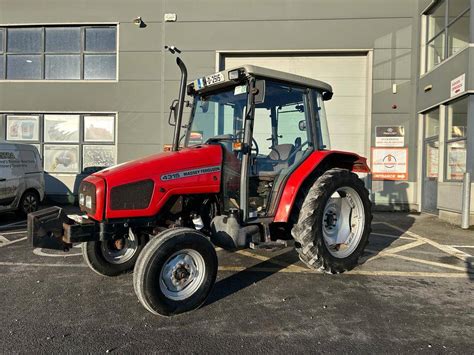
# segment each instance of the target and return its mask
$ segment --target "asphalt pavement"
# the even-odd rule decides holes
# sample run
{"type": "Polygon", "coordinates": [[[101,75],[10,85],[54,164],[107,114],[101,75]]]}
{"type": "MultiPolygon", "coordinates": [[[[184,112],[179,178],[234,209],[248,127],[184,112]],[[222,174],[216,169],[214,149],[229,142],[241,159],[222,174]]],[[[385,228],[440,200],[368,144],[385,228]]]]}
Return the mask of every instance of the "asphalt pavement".
{"type": "Polygon", "coordinates": [[[67,253],[32,248],[26,241],[24,223],[0,216],[0,353],[111,353],[316,353],[470,353],[474,347],[474,230],[464,231],[428,215],[410,215],[398,213],[376,213],[369,246],[360,266],[348,273],[340,275],[328,275],[310,271],[301,264],[291,247],[277,252],[243,250],[233,254],[218,249],[219,265],[218,281],[207,303],[197,311],[171,318],[154,316],[143,308],[134,294],[131,274],[113,278],[99,277],[83,263],[79,247],[67,253]]]}

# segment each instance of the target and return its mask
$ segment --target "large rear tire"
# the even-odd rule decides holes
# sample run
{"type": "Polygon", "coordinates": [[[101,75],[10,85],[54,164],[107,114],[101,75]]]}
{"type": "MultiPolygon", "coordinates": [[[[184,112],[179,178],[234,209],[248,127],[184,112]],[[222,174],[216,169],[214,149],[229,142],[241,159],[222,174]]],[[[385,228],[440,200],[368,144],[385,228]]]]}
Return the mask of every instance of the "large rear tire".
{"type": "Polygon", "coordinates": [[[100,275],[113,277],[125,273],[132,271],[139,255],[147,242],[147,238],[145,234],[137,234],[130,233],[129,235],[121,239],[116,240],[83,242],[82,247],[82,252],[84,260],[91,270],[100,275]]]}
{"type": "Polygon", "coordinates": [[[308,267],[331,274],[340,273],[353,269],[362,255],[370,234],[372,217],[371,206],[367,189],[357,175],[345,169],[334,168],[327,171],[317,179],[303,199],[297,222],[292,228],[292,235],[295,240],[295,246],[300,258],[308,267]]]}
{"type": "Polygon", "coordinates": [[[135,266],[133,278],[134,288],[139,300],[146,309],[155,315],[170,316],[190,311],[198,308],[205,302],[216,280],[218,260],[214,247],[202,233],[190,228],[174,228],[164,231],[155,237],[146,245],[135,266]]]}

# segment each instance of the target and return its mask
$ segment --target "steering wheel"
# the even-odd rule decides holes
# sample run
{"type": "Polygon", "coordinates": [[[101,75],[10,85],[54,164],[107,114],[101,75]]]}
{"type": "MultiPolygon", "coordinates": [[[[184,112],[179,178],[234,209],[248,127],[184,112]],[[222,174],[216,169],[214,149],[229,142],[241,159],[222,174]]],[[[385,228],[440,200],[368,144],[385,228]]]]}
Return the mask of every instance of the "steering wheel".
{"type": "Polygon", "coordinates": [[[253,150],[255,153],[256,158],[259,154],[259,149],[257,141],[252,137],[251,151],[251,155],[253,150]]]}

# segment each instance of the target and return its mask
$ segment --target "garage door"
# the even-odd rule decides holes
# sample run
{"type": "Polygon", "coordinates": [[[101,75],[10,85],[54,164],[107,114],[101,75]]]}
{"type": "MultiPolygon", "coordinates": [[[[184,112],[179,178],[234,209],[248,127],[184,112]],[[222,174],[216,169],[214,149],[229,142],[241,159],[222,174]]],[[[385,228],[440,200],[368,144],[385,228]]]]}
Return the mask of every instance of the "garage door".
{"type": "Polygon", "coordinates": [[[224,58],[225,67],[229,68],[245,64],[251,64],[296,74],[324,81],[332,85],[334,92],[332,100],[326,103],[329,130],[331,137],[331,148],[356,152],[364,156],[368,156],[367,135],[371,131],[368,127],[367,95],[368,89],[367,54],[362,55],[286,56],[230,56],[224,58]]]}

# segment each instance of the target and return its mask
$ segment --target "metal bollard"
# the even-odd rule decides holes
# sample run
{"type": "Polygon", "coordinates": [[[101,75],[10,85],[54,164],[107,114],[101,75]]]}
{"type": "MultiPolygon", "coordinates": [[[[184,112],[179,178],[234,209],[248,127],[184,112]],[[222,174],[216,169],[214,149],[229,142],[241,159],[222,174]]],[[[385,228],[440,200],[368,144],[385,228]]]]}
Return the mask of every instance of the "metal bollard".
{"type": "Polygon", "coordinates": [[[471,177],[469,172],[465,172],[464,175],[463,181],[462,198],[462,211],[461,224],[461,228],[465,229],[469,229],[470,223],[470,211],[471,189],[471,177]]]}

